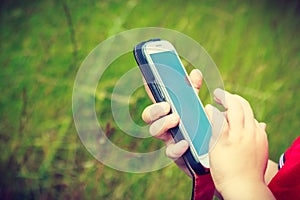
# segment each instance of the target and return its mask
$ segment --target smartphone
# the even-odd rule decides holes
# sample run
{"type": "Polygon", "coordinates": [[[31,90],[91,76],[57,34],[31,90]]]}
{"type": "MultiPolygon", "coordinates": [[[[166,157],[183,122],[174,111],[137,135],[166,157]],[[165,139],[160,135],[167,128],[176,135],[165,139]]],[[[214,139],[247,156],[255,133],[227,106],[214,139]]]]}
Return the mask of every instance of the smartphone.
{"type": "Polygon", "coordinates": [[[183,157],[187,165],[192,168],[195,173],[200,174],[208,173],[209,169],[209,161],[208,156],[210,139],[212,134],[212,126],[204,110],[204,108],[199,98],[192,85],[188,75],[173,45],[169,42],[165,40],[155,39],[140,43],[134,47],[134,56],[156,102],[167,101],[171,107],[171,112],[177,113],[180,117],[180,121],[178,126],[170,130],[175,142],[185,139],[189,142],[189,148],[183,157]]]}

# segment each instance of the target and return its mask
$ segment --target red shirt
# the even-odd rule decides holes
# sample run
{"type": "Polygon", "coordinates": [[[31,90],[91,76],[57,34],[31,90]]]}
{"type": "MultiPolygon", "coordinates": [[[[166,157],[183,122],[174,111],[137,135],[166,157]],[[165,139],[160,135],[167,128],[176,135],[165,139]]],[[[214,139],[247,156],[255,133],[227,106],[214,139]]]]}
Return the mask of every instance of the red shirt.
{"type": "Polygon", "coordinates": [[[300,199],[300,137],[298,137],[293,143],[291,147],[281,156],[279,163],[279,170],[277,174],[276,174],[269,184],[269,188],[273,193],[277,200],[278,199],[285,199],[289,200],[296,199],[300,199]]]}
{"type": "MultiPolygon", "coordinates": [[[[282,155],[279,161],[279,170],[277,174],[272,179],[268,186],[277,200],[289,200],[300,199],[300,137],[298,137],[293,143],[291,147],[282,155]]],[[[194,180],[193,195],[192,199],[197,200],[211,200],[213,197],[215,188],[210,174],[200,176],[194,174],[194,180]]]]}

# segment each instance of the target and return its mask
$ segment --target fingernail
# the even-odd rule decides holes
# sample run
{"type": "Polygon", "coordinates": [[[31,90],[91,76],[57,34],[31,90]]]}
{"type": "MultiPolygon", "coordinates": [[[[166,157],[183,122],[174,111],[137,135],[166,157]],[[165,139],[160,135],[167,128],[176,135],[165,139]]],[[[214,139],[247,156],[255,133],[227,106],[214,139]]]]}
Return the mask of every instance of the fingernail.
{"type": "Polygon", "coordinates": [[[217,96],[225,92],[223,89],[218,88],[214,90],[214,95],[217,96]]]}
{"type": "Polygon", "coordinates": [[[178,122],[179,117],[178,114],[174,113],[170,114],[170,120],[175,123],[178,122]]]}
{"type": "Polygon", "coordinates": [[[160,103],[159,103],[162,108],[165,112],[165,113],[169,112],[170,108],[169,104],[166,102],[162,102],[160,103]]]}
{"type": "Polygon", "coordinates": [[[220,104],[221,102],[220,96],[221,97],[225,95],[225,91],[222,89],[218,88],[214,90],[214,98],[216,102],[220,104]]]}
{"type": "Polygon", "coordinates": [[[202,76],[202,72],[198,69],[194,69],[196,73],[197,73],[202,76]]]}
{"type": "Polygon", "coordinates": [[[185,140],[181,140],[178,145],[179,148],[182,149],[186,149],[189,145],[187,141],[185,140]]]}
{"type": "Polygon", "coordinates": [[[169,106],[167,102],[162,102],[158,103],[149,110],[149,115],[151,119],[151,121],[157,120],[159,115],[164,115],[168,114],[169,110],[170,110],[169,106]]]}

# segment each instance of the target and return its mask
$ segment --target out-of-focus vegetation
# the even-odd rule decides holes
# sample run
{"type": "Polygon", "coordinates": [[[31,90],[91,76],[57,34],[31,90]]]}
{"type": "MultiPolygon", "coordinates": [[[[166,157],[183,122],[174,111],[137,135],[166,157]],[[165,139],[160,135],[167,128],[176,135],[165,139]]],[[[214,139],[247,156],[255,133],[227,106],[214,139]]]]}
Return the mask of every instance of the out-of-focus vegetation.
{"type": "MultiPolygon", "coordinates": [[[[300,96],[299,88],[300,84],[300,31],[299,4],[295,1],[142,1],[135,0],[127,1],[50,1],[18,1],[2,0],[0,6],[0,62],[1,66],[0,75],[0,150],[1,154],[0,165],[0,196],[5,199],[128,199],[189,199],[191,194],[191,180],[174,165],[155,172],[140,174],[134,174],[119,172],[100,163],[91,156],[79,140],[72,118],[72,89],[76,73],[84,59],[93,48],[108,37],[125,30],[140,27],[164,27],[179,31],[193,38],[207,50],[219,68],[227,90],[244,96],[251,104],[258,120],[266,122],[269,137],[270,157],[276,161],[299,133],[300,107],[298,103],[300,96]]],[[[115,124],[109,110],[111,96],[108,95],[96,101],[97,112],[113,141],[128,149],[135,148],[139,142],[121,133],[115,124]]],[[[103,81],[107,87],[101,89],[110,94],[115,83],[121,75],[135,65],[132,55],[127,55],[112,64],[110,72],[103,81]]],[[[144,91],[139,91],[134,100],[135,104],[130,107],[136,121],[141,124],[140,115],[144,107],[150,103],[144,91]]],[[[161,142],[147,138],[143,147],[137,150],[144,152],[163,146],[161,142]]],[[[202,97],[207,104],[209,99],[203,91],[202,97]]]]}

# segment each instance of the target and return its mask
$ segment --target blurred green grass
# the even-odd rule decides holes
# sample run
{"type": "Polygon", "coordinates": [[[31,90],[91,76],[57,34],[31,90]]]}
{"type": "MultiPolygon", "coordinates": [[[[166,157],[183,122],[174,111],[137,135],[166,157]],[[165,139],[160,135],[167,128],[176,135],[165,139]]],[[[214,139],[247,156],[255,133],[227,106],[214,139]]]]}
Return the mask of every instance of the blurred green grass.
{"type": "MultiPolygon", "coordinates": [[[[299,133],[300,106],[298,106],[300,80],[299,75],[300,54],[299,29],[299,4],[295,1],[242,1],[134,1],[47,1],[1,1],[0,28],[1,63],[0,80],[1,93],[0,98],[0,148],[1,152],[0,169],[2,176],[0,182],[0,194],[5,199],[29,199],[33,198],[40,199],[66,198],[75,199],[189,199],[191,192],[191,181],[174,164],[162,170],[143,174],[134,174],[119,172],[103,165],[95,160],[86,150],[79,140],[73,123],[71,105],[72,88],[76,73],[81,63],[91,50],[102,41],[118,32],[138,27],[164,27],[179,31],[198,41],[209,53],[219,68],[227,90],[244,96],[251,104],[258,120],[266,122],[269,136],[270,157],[275,161],[299,133]]],[[[116,61],[105,75],[103,82],[107,87],[101,88],[107,95],[96,99],[96,107],[101,122],[110,132],[112,140],[122,147],[143,152],[161,147],[163,143],[150,139],[142,140],[133,138],[122,133],[114,123],[110,111],[110,95],[115,83],[120,76],[135,65],[132,55],[128,54],[116,61]]],[[[132,98],[134,103],[130,106],[131,114],[137,123],[142,124],[140,115],[144,107],[150,103],[143,90],[136,92],[132,98]]],[[[209,103],[207,92],[203,91],[199,94],[205,103],[209,103]]]]}

